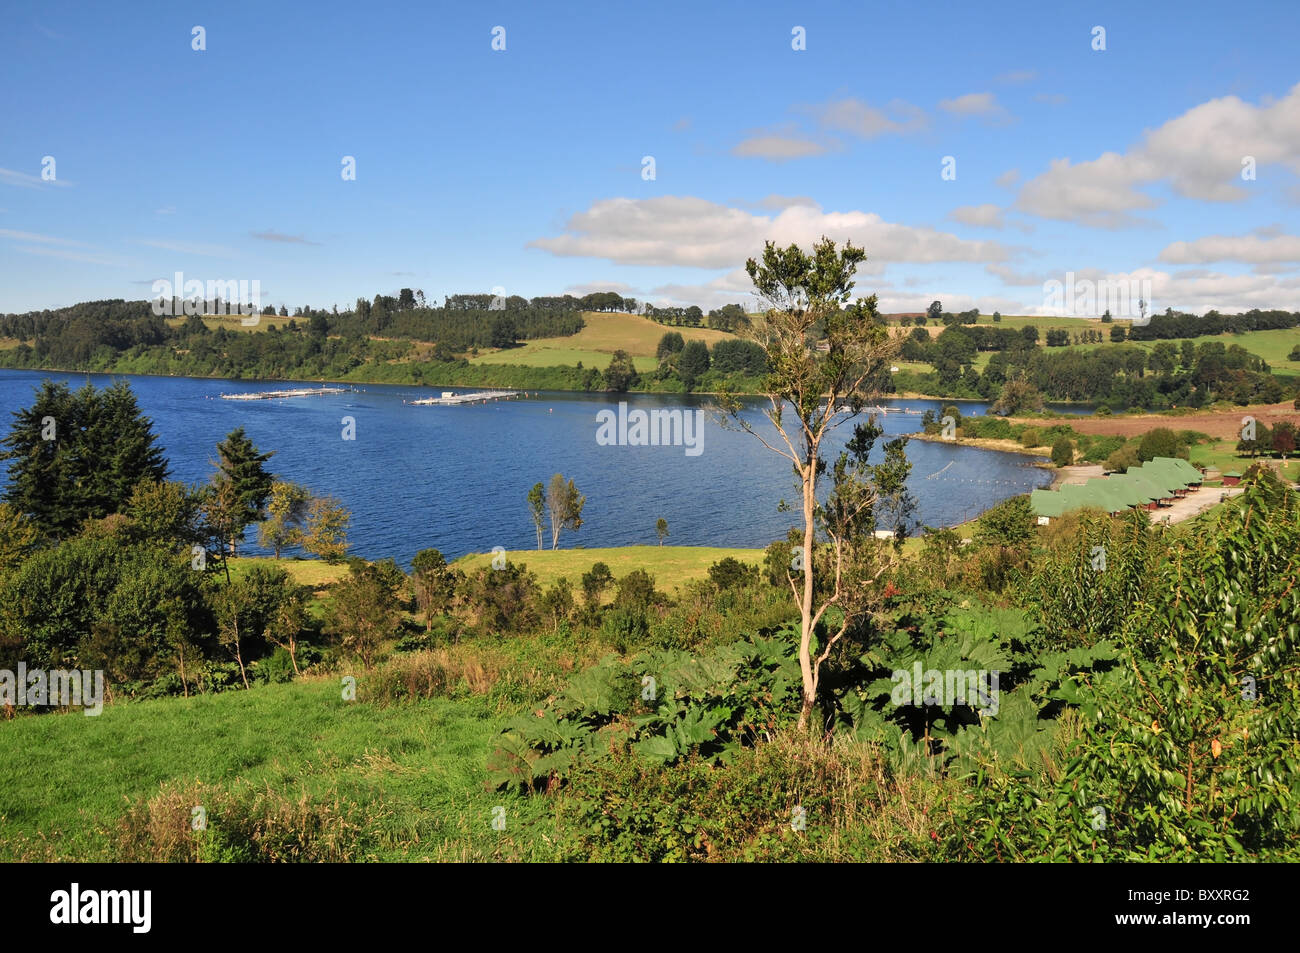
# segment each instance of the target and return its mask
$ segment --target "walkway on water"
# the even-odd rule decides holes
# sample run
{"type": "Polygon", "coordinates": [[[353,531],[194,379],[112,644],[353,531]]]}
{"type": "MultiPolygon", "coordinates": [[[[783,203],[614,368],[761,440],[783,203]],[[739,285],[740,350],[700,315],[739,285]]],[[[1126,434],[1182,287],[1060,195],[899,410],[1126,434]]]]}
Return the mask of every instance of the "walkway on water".
{"type": "Polygon", "coordinates": [[[513,391],[481,391],[463,394],[455,394],[451,392],[443,392],[443,396],[425,398],[402,402],[414,405],[450,405],[469,404],[481,402],[485,403],[491,400],[508,399],[518,396],[525,392],[513,391]]]}
{"type": "Polygon", "coordinates": [[[273,391],[222,394],[218,395],[223,399],[232,400],[258,400],[339,394],[347,392],[348,388],[336,387],[323,387],[319,388],[302,388],[273,391]]]}

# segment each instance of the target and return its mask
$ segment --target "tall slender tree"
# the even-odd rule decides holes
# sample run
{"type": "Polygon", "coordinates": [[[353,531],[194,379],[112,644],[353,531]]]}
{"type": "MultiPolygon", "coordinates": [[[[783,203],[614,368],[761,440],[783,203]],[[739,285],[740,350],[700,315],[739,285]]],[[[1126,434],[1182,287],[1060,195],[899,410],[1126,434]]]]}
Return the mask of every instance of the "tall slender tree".
{"type": "Polygon", "coordinates": [[[537,536],[538,550],[541,551],[543,546],[543,534],[545,518],[546,500],[545,486],[539,481],[529,492],[527,499],[529,507],[530,515],[534,523],[537,536]]]}
{"type": "Polygon", "coordinates": [[[582,524],[582,510],[585,503],[585,496],[580,495],[572,478],[566,482],[561,474],[555,473],[552,478],[546,493],[546,505],[550,520],[553,550],[558,548],[558,539],[563,530],[577,531],[582,524]]]}
{"type": "Polygon", "coordinates": [[[732,422],[793,464],[800,494],[802,542],[798,565],[787,577],[800,611],[801,629],[798,657],[804,687],[800,726],[807,725],[817,699],[821,667],[838,641],[867,613],[874,582],[889,565],[875,557],[870,532],[891,496],[900,514],[906,510],[903,482],[907,467],[899,440],[886,445],[886,464],[871,469],[865,460],[880,428],[856,426],[847,452],[840,454],[834,469],[834,489],[825,505],[818,502],[818,478],[828,466],[821,455],[831,430],[856,416],[879,397],[897,346],[878,312],[875,295],[849,306],[855,269],[867,256],[849,242],[838,251],[833,240],[823,238],[809,255],[795,245],[782,249],[767,241],[761,261],[749,259],[745,268],[768,309],[751,327],[752,338],[767,349],[771,370],[763,389],[770,406],[764,412],[779,440],[755,429],[735,395],[722,394],[721,402],[732,422]],[[817,655],[812,654],[814,631],[833,606],[840,611],[817,655]],[[817,541],[819,526],[830,543],[829,564],[817,541]],[[824,328],[824,351],[811,346],[819,328],[824,328]]]}

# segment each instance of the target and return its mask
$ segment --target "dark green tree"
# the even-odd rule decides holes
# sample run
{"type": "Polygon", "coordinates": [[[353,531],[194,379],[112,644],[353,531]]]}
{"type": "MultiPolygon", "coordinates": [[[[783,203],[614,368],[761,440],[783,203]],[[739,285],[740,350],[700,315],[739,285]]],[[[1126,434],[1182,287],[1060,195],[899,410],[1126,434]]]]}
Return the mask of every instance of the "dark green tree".
{"type": "Polygon", "coordinates": [[[686,343],[678,360],[678,374],[688,390],[692,389],[698,380],[709,369],[710,361],[707,346],[701,341],[692,340],[686,343]]]}
{"type": "Polygon", "coordinates": [[[141,413],[129,385],[120,381],[101,391],[88,384],[74,394],[64,384],[44,381],[32,406],[15,412],[11,431],[1,442],[0,459],[9,460],[9,482],[3,498],[26,515],[47,535],[58,537],[72,536],[86,519],[98,519],[120,511],[140,479],[166,480],[168,466],[152,429],[152,421],[141,413]]]}
{"type": "Polygon", "coordinates": [[[274,452],[261,453],[247,436],[243,427],[239,427],[217,446],[218,458],[212,480],[214,489],[225,483],[232,491],[233,505],[224,522],[223,535],[230,554],[235,556],[238,544],[248,526],[265,518],[266,506],[271,494],[274,477],[264,466],[274,452]]]}
{"type": "Polygon", "coordinates": [[[614,354],[604,376],[605,380],[606,390],[612,392],[624,392],[638,384],[640,379],[630,356],[625,350],[617,349],[614,354]]]}

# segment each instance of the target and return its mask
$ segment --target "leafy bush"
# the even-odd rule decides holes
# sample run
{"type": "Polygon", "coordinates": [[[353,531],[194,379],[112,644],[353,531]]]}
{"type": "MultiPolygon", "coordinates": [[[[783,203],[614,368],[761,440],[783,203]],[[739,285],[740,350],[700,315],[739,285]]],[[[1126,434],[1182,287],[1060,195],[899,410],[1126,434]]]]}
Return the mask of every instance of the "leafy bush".
{"type": "Polygon", "coordinates": [[[359,682],[358,700],[384,707],[388,705],[437,697],[450,697],[469,694],[484,695],[490,691],[500,674],[500,660],[487,653],[460,646],[455,651],[445,648],[395,656],[365,675],[359,682]]]}
{"type": "Polygon", "coordinates": [[[741,587],[757,579],[758,575],[757,568],[741,562],[733,557],[728,556],[710,566],[708,571],[710,579],[719,590],[728,590],[741,587]]]}
{"type": "Polygon", "coordinates": [[[696,656],[674,650],[649,650],[625,662],[611,655],[571,679],[566,689],[538,714],[517,718],[508,724],[488,763],[489,787],[551,785],[566,777],[576,764],[608,757],[624,746],[651,763],[670,763],[692,754],[712,763],[726,763],[762,732],[771,732],[797,715],[801,682],[794,651],[797,640],[789,628],[772,637],[759,636],[696,656]]]}
{"type": "Polygon", "coordinates": [[[721,767],[694,756],[670,765],[655,765],[626,750],[578,767],[556,805],[564,860],[629,862],[833,860],[883,861],[928,860],[938,856],[937,831],[951,814],[956,786],[910,778],[893,773],[876,748],[843,737],[830,744],[793,731],[782,731],[761,745],[738,752],[735,762],[721,767]]]}
{"type": "Polygon", "coordinates": [[[986,759],[977,780],[982,797],[960,818],[957,828],[969,832],[953,839],[953,854],[964,858],[1150,861],[1298,860],[1300,855],[1300,597],[1293,582],[1300,576],[1300,512],[1294,492],[1272,497],[1259,481],[1246,481],[1244,494],[1221,510],[1211,531],[1182,540],[1160,567],[1148,594],[1129,616],[1119,640],[1120,665],[1080,681],[1075,695],[1085,714],[1084,733],[1061,777],[1049,780],[1008,773],[986,759]]]}
{"type": "Polygon", "coordinates": [[[241,788],[233,792],[195,782],[166,781],[155,796],[130,803],[116,828],[116,861],[129,863],[222,862],[342,862],[360,859],[372,836],[367,830],[368,820],[342,798],[312,800],[305,792],[295,800],[272,789],[241,788]],[[203,827],[195,831],[195,806],[204,808],[203,827]]]}

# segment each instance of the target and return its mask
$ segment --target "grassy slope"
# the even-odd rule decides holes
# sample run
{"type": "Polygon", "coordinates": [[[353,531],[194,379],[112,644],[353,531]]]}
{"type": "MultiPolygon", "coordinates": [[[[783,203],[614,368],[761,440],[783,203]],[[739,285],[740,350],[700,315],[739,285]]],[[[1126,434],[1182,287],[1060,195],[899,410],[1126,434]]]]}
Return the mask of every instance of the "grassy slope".
{"type": "MultiPolygon", "coordinates": [[[[595,562],[604,561],[617,579],[635,569],[645,569],[655,577],[658,588],[667,591],[707,577],[709,566],[728,556],[755,565],[761,565],[764,550],[743,548],[646,545],[609,548],[542,550],[519,550],[506,553],[509,561],[527,565],[529,571],[536,573],[541,584],[548,587],[564,575],[576,586],[582,574],[588,571],[595,562]]],[[[230,561],[231,576],[236,579],[254,564],[274,565],[285,569],[298,584],[320,588],[345,578],[349,571],[345,563],[329,564],[321,560],[284,558],[278,560],[268,557],[239,557],[230,561]]],[[[465,555],[452,563],[462,571],[488,565],[493,557],[489,553],[465,555]]]]}
{"type": "Polygon", "coordinates": [[[225,786],[269,787],[294,797],[340,795],[351,804],[382,804],[388,813],[377,819],[385,835],[377,856],[390,859],[491,859],[499,849],[512,857],[546,859],[546,804],[484,790],[484,764],[503,719],[480,698],[440,699],[382,709],[363,703],[344,703],[337,679],[323,679],[185,699],[169,699],[107,708],[96,718],[77,713],[22,717],[0,726],[0,860],[22,858],[25,841],[43,833],[61,856],[85,858],[107,849],[110,835],[105,833],[128,800],[155,795],[161,782],[172,778],[225,786]],[[507,831],[499,834],[489,827],[495,805],[507,806],[507,831]],[[530,821],[543,826],[525,832],[530,821]]]}
{"type": "MultiPolygon", "coordinates": [[[[666,592],[679,588],[686,583],[706,578],[709,566],[728,556],[753,565],[761,565],[764,550],[728,548],[656,546],[652,545],[611,548],[514,551],[506,554],[509,561],[526,565],[528,571],[536,573],[540,584],[549,588],[559,577],[567,577],[576,589],[579,585],[582,574],[590,570],[595,562],[601,561],[607,564],[616,579],[635,569],[643,569],[654,576],[657,588],[666,592]]],[[[488,565],[492,558],[491,554],[469,554],[453,564],[463,571],[488,565]]]]}
{"type": "Polygon", "coordinates": [[[672,331],[680,332],[685,340],[700,340],[711,346],[722,340],[733,339],[733,335],[717,330],[668,327],[641,316],[617,313],[583,312],[586,327],[576,335],[527,341],[521,347],[482,353],[470,363],[483,364],[518,364],[530,366],[573,365],[582,360],[584,367],[604,368],[615,350],[622,349],[631,354],[638,371],[651,371],[657,367],[656,348],[663,335],[672,331]]]}

